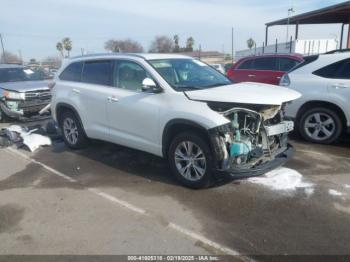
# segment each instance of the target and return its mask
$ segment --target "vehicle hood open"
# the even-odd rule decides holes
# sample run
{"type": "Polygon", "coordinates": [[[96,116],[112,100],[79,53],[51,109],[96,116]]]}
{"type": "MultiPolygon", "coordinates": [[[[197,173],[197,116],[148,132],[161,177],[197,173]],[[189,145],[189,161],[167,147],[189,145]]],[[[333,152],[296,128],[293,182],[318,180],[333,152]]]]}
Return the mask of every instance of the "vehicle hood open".
{"type": "Polygon", "coordinates": [[[16,82],[12,82],[0,83],[0,88],[3,89],[10,91],[23,92],[41,90],[45,90],[49,89],[48,85],[48,81],[20,81],[16,82]]]}
{"type": "Polygon", "coordinates": [[[285,102],[291,101],[301,97],[301,94],[293,90],[283,87],[272,85],[259,83],[245,82],[246,83],[241,83],[217,87],[199,90],[185,91],[185,93],[189,99],[193,100],[202,101],[222,102],[233,103],[252,104],[275,105],[280,105],[285,102]]]}

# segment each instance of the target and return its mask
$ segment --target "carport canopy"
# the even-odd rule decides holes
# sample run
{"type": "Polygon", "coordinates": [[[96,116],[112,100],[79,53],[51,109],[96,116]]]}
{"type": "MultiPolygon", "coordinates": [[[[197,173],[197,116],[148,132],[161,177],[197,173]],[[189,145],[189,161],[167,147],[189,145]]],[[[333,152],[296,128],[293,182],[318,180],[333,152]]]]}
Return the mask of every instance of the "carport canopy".
{"type": "MultiPolygon", "coordinates": [[[[272,26],[281,25],[296,25],[295,39],[299,39],[298,38],[299,25],[304,24],[342,24],[341,29],[340,49],[343,45],[344,24],[350,24],[350,0],[342,3],[334,5],[320,9],[308,12],[294,16],[267,23],[266,24],[266,28],[265,43],[267,46],[268,38],[268,28],[272,26]]],[[[350,25],[349,27],[347,37],[347,48],[350,48],[350,25]]]]}

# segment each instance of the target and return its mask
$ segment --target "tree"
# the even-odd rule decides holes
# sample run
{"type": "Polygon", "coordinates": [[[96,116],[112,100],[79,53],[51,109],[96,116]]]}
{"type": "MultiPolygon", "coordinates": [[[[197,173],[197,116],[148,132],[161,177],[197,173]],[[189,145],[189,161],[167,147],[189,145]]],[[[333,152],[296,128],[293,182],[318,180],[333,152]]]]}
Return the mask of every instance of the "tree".
{"type": "Polygon", "coordinates": [[[0,58],[0,63],[9,63],[22,64],[23,61],[15,54],[5,51],[5,53],[2,53],[2,54],[0,58]]]}
{"type": "Polygon", "coordinates": [[[173,51],[175,52],[179,52],[180,50],[179,41],[179,37],[178,35],[174,35],[173,39],[174,41],[174,49],[173,51]]]}
{"type": "Polygon", "coordinates": [[[109,51],[116,52],[127,52],[132,53],[143,52],[144,50],[141,44],[136,41],[130,39],[120,40],[114,40],[112,39],[105,42],[105,49],[109,51]]]}
{"type": "Polygon", "coordinates": [[[186,46],[186,51],[192,52],[193,50],[194,43],[194,39],[193,37],[189,37],[188,39],[187,37],[186,46]]]}
{"type": "Polygon", "coordinates": [[[67,52],[67,57],[71,56],[70,55],[70,51],[72,50],[72,42],[70,38],[68,37],[64,38],[62,41],[63,47],[67,52]]]}
{"type": "Polygon", "coordinates": [[[255,46],[255,41],[251,38],[250,37],[247,41],[247,45],[250,50],[255,46]]]}
{"type": "Polygon", "coordinates": [[[64,58],[63,48],[63,44],[61,42],[57,42],[56,47],[56,48],[60,53],[62,58],[63,56],[64,58]]]}
{"type": "Polygon", "coordinates": [[[150,47],[149,52],[158,53],[167,53],[172,52],[174,48],[174,44],[172,39],[167,36],[156,36],[154,40],[152,42],[150,47]]]}

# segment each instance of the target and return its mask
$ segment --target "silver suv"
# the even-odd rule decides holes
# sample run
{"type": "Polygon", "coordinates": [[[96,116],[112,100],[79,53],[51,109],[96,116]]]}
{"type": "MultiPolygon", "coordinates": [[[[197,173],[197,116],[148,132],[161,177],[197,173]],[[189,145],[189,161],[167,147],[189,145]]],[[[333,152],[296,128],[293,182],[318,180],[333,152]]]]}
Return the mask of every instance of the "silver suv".
{"type": "Polygon", "coordinates": [[[282,87],[255,83],[232,84],[229,79],[203,62],[186,56],[170,54],[107,54],[74,58],[68,61],[57,74],[52,100],[51,108],[53,116],[63,131],[65,143],[71,148],[75,149],[84,146],[89,138],[104,140],[151,153],[168,159],[171,170],[177,179],[187,187],[200,188],[208,186],[219,176],[227,174],[234,176],[244,176],[261,174],[282,164],[290,157],[292,149],[287,142],[287,133],[293,129],[293,122],[283,120],[283,108],[285,103],[300,97],[299,93],[282,87]]]}

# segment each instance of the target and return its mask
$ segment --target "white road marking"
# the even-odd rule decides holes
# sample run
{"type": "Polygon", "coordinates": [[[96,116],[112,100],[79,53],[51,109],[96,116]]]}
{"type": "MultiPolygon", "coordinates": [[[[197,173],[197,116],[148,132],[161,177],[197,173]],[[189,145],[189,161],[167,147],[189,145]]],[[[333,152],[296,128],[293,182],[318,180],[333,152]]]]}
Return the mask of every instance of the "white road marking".
{"type": "MultiPolygon", "coordinates": [[[[202,235],[187,229],[181,226],[171,222],[169,222],[168,227],[184,235],[202,243],[215,249],[225,254],[234,256],[238,259],[247,262],[253,262],[255,261],[247,256],[242,255],[237,251],[210,240],[202,235]]],[[[123,200],[117,198],[109,194],[103,192],[95,188],[87,188],[88,191],[105,199],[114,203],[116,203],[125,208],[136,213],[147,216],[150,214],[147,211],[123,200]]],[[[79,181],[70,177],[57,170],[52,168],[45,164],[41,162],[31,158],[23,153],[19,151],[12,148],[6,148],[7,151],[23,158],[29,162],[37,164],[56,175],[57,175],[70,182],[75,183],[79,181]]]]}

